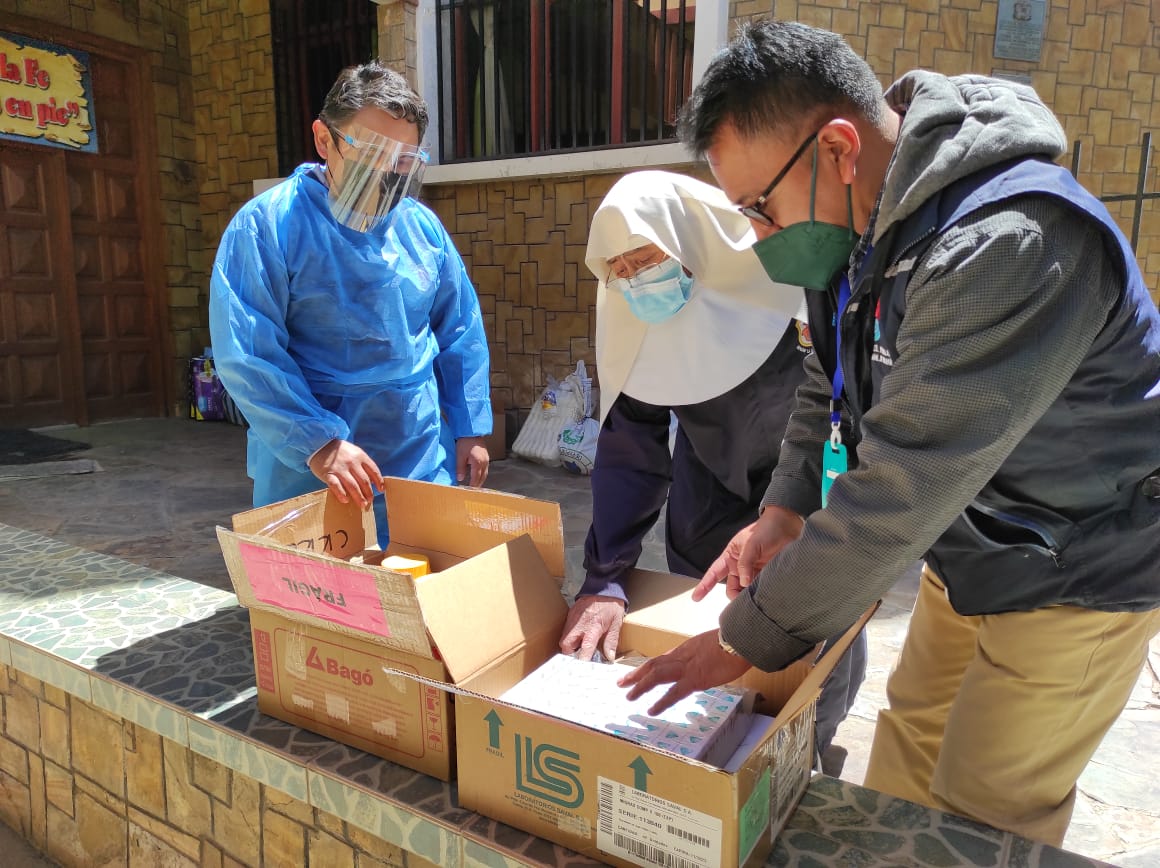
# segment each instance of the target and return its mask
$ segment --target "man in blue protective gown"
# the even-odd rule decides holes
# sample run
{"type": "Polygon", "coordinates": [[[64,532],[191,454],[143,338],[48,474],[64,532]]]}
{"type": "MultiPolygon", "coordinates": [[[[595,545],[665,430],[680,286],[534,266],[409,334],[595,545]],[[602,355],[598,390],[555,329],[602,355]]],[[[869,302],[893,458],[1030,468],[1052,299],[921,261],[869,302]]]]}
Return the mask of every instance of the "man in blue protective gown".
{"type": "Polygon", "coordinates": [[[321,164],[302,164],[288,179],[244,205],[223,233],[211,279],[210,322],[215,361],[224,384],[248,420],[248,473],[253,480],[255,507],[328,486],[340,501],[374,505],[381,546],[387,544],[387,524],[381,488],[383,474],[440,483],[467,482],[478,487],[486,479],[489,457],[482,438],[490,433],[489,356],[478,302],[460,257],[437,217],[415,199],[427,156],[419,147],[428,122],[427,106],[400,75],[375,61],[341,72],[311,129],[321,164]]]}

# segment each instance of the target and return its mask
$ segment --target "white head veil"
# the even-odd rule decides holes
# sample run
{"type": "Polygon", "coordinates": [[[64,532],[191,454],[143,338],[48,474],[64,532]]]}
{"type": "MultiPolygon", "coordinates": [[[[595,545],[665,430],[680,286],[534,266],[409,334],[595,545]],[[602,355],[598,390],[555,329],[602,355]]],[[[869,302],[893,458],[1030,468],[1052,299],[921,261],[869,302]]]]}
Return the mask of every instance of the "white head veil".
{"type": "Polygon", "coordinates": [[[770,281],[751,246],[757,240],[751,225],[719,189],[692,178],[670,172],[647,170],[625,175],[611,189],[592,218],[585,262],[598,280],[596,344],[601,423],[620,392],[658,406],[676,406],[698,403],[722,394],[744,381],[766,360],[794,317],[805,319],[803,289],[770,281]],[[671,318],[659,324],[646,324],[632,313],[622,294],[605,288],[610,271],[607,259],[652,242],[681,263],[695,278],[687,304],[671,318]]]}

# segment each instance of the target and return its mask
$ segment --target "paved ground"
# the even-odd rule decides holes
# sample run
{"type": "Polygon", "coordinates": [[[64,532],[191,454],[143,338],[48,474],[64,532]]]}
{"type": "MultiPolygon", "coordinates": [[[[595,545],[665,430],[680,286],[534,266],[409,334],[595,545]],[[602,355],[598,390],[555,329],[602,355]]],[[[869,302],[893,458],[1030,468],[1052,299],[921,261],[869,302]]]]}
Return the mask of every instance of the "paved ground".
{"type": "MultiPolygon", "coordinates": [[[[230,588],[213,529],[228,522],[233,513],[249,507],[250,485],[245,475],[244,431],[227,424],[156,418],[42,432],[86,442],[93,448],[69,456],[74,460],[21,468],[0,468],[0,521],[217,587],[230,588]]],[[[1065,846],[1070,850],[1125,866],[1160,866],[1160,649],[1159,638],[1131,701],[1080,780],[1080,797],[1065,846]]],[[[901,645],[917,585],[916,573],[911,572],[893,588],[869,626],[870,671],[852,716],[841,727],[834,742],[848,752],[841,778],[861,783],[876,713],[884,704],[884,683],[901,645]]],[[[592,508],[586,479],[513,459],[494,463],[488,486],[562,503],[570,588],[578,586],[582,544],[592,508]]],[[[18,855],[20,842],[0,823],[0,864],[20,868],[51,864],[32,856],[18,855]]],[[[663,569],[663,550],[654,532],[640,566],[663,569]]]]}

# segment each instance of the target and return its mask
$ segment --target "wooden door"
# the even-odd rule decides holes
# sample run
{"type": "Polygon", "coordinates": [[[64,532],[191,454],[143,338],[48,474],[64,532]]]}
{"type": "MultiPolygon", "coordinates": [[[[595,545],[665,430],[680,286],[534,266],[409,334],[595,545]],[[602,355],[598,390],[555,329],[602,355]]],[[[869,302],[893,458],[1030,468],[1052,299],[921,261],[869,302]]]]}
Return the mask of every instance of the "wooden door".
{"type": "Polygon", "coordinates": [[[153,166],[152,137],[145,125],[153,123],[152,113],[143,111],[140,65],[134,62],[89,51],[99,152],[83,153],[33,144],[0,142],[0,425],[14,427],[161,415],[165,410],[159,306],[164,304],[165,290],[160,252],[161,228],[147,218],[156,208],[148,197],[155,186],[145,173],[153,166]]]}
{"type": "Polygon", "coordinates": [[[142,122],[153,123],[152,113],[143,112],[135,65],[92,55],[94,103],[96,107],[99,153],[67,155],[68,211],[70,215],[84,396],[89,421],[159,414],[161,390],[161,358],[156,305],[164,303],[164,281],[147,279],[155,269],[149,267],[146,245],[156,253],[161,245],[160,226],[148,226],[143,216],[151,210],[143,192],[150,186],[142,176],[146,160],[142,122]]]}
{"type": "Polygon", "coordinates": [[[6,142],[0,143],[0,421],[2,427],[31,426],[73,421],[84,412],[82,397],[76,386],[79,358],[79,344],[75,316],[73,272],[67,210],[60,206],[64,195],[65,155],[52,149],[15,148],[6,142]]]}

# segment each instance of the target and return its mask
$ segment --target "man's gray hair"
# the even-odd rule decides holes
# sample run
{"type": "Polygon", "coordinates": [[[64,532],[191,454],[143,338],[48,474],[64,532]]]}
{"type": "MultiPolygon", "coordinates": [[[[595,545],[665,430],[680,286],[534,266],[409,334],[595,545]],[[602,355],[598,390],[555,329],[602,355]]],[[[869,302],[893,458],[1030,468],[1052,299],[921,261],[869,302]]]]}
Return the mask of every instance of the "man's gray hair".
{"type": "Polygon", "coordinates": [[[700,158],[704,156],[724,123],[729,123],[743,139],[767,132],[788,140],[808,133],[802,127],[854,110],[874,124],[882,121],[884,110],[882,86],[867,63],[837,34],[796,22],[764,20],[745,25],[733,40],[713,58],[699,84],[681,110],[678,125],[679,138],[700,158]]]}
{"type": "Polygon", "coordinates": [[[396,118],[417,124],[420,143],[425,133],[429,118],[426,103],[411,87],[402,75],[375,59],[365,64],[349,67],[342,71],[326,96],[319,118],[328,126],[339,127],[364,108],[371,107],[383,109],[396,118]]]}

